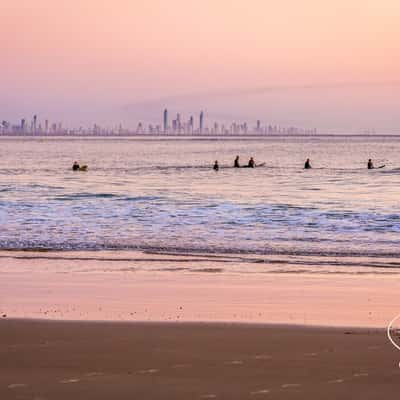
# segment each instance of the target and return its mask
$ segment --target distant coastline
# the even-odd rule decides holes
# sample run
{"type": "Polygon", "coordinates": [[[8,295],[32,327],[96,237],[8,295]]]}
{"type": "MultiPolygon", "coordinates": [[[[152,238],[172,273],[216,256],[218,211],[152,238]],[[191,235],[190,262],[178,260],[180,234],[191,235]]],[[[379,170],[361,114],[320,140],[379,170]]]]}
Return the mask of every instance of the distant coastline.
{"type": "Polygon", "coordinates": [[[50,137],[57,138],[154,138],[158,139],[162,138],[203,139],[209,139],[216,138],[221,139],[238,138],[242,139],[255,138],[317,138],[340,137],[356,137],[363,138],[368,137],[372,138],[377,137],[400,137],[400,133],[334,133],[300,134],[261,134],[257,133],[239,134],[158,134],[119,134],[115,133],[85,134],[39,134],[31,133],[17,134],[10,133],[4,134],[0,133],[0,138],[41,138],[41,139],[50,137]]]}

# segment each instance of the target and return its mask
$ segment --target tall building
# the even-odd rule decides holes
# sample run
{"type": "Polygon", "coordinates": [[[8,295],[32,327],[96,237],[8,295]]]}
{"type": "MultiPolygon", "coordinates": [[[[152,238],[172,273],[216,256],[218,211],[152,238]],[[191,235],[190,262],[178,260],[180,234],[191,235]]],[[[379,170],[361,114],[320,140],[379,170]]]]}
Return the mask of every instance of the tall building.
{"type": "Polygon", "coordinates": [[[143,128],[143,124],[140,122],[139,122],[136,130],[136,134],[142,134],[144,133],[143,128]]]}
{"type": "Polygon", "coordinates": [[[37,127],[37,115],[34,115],[33,118],[33,129],[34,133],[36,133],[37,127]]]}
{"type": "Polygon", "coordinates": [[[21,119],[21,124],[20,129],[21,127],[21,132],[25,132],[26,121],[23,117],[23,119],[21,119]]]}
{"type": "Polygon", "coordinates": [[[181,115],[178,112],[176,119],[178,134],[180,134],[182,129],[181,115]]]}
{"type": "Polygon", "coordinates": [[[199,123],[199,128],[201,134],[203,132],[203,129],[204,115],[203,111],[200,112],[199,123]]]}
{"type": "Polygon", "coordinates": [[[218,134],[219,132],[219,126],[217,122],[215,122],[214,125],[213,129],[215,130],[211,133],[215,134],[218,134]]]}
{"type": "Polygon", "coordinates": [[[163,129],[164,133],[167,133],[168,127],[168,111],[169,110],[165,109],[163,115],[163,129]]]}
{"type": "Polygon", "coordinates": [[[193,116],[190,116],[189,123],[189,133],[191,133],[192,135],[194,128],[194,120],[193,116]]]}

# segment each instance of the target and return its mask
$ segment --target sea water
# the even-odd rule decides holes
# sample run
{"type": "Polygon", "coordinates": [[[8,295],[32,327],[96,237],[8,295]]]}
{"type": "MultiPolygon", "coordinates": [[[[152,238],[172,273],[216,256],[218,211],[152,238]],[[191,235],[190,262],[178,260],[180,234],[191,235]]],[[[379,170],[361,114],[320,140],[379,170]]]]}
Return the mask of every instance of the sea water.
{"type": "Polygon", "coordinates": [[[400,137],[309,137],[301,138],[0,138],[0,249],[99,250],[145,250],[190,253],[280,254],[305,256],[380,257],[396,257],[400,252],[400,137]],[[232,169],[236,154],[244,166],[252,156],[257,163],[265,162],[265,167],[232,169]],[[75,160],[90,167],[87,172],[73,172],[71,166],[75,160]],[[377,166],[385,164],[386,168],[371,170],[366,168],[369,157],[377,166]],[[311,158],[312,170],[303,170],[305,158],[311,158]],[[215,160],[219,161],[220,169],[217,173],[211,168],[215,160]]]}

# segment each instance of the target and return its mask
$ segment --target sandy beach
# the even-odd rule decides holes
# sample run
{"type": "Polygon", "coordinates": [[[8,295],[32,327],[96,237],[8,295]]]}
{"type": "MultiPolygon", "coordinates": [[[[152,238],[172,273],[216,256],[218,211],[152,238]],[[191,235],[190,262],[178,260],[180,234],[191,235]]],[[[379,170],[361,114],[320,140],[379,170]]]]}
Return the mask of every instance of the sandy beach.
{"type": "Polygon", "coordinates": [[[216,258],[202,255],[192,256],[156,254],[135,252],[0,252],[0,277],[2,284],[0,295],[0,314],[12,318],[25,318],[67,320],[147,321],[228,322],[291,324],[322,326],[347,326],[385,328],[391,319],[400,313],[396,299],[400,290],[397,268],[374,268],[367,266],[371,261],[361,259],[358,267],[344,264],[338,267],[333,260],[325,259],[326,266],[313,266],[318,260],[307,260],[301,267],[292,264],[300,260],[287,260],[276,265],[277,260],[265,257],[261,263],[250,258],[216,258]]]}
{"type": "Polygon", "coordinates": [[[399,355],[387,341],[384,332],[380,330],[251,325],[239,324],[162,323],[107,323],[0,320],[0,399],[61,399],[250,399],[265,398],[284,399],[353,399],[357,398],[370,399],[393,398],[399,390],[400,371],[398,367],[399,355]]]}
{"type": "Polygon", "coordinates": [[[178,399],[239,399],[267,397],[282,399],[353,398],[376,399],[397,394],[400,387],[399,352],[389,342],[385,329],[388,323],[398,312],[396,297],[400,288],[396,270],[366,266],[326,266],[323,270],[310,264],[299,269],[290,264],[274,266],[274,260],[266,259],[259,273],[236,273],[233,268],[250,271],[254,262],[242,257],[240,266],[236,259],[216,260],[199,255],[191,256],[112,252],[89,253],[2,252],[0,259],[1,288],[0,297],[0,399],[7,399],[178,399]]]}

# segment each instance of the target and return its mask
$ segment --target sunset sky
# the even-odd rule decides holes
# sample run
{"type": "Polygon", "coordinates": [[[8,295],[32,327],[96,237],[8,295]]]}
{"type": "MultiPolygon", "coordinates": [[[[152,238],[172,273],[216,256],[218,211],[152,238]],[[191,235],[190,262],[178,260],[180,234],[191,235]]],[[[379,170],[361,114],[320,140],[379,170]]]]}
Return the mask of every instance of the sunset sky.
{"type": "Polygon", "coordinates": [[[373,129],[379,132],[400,132],[400,0],[394,0],[205,0],[201,1],[187,0],[2,0],[0,7],[0,88],[0,119],[17,121],[36,113],[42,118],[61,121],[70,126],[91,125],[95,122],[110,126],[120,122],[129,127],[135,127],[138,121],[160,123],[162,109],[167,106],[173,114],[179,110],[185,117],[204,108],[208,121],[247,120],[252,123],[258,118],[267,123],[315,127],[324,132],[360,132],[373,129]]]}

